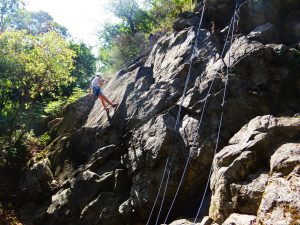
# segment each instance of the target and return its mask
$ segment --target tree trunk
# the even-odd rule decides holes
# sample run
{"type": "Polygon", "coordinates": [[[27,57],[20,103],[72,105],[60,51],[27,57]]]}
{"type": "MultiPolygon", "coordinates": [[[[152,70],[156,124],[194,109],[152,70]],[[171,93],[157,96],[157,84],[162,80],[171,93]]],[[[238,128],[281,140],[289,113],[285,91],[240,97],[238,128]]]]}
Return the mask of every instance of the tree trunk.
{"type": "Polygon", "coordinates": [[[136,29],[132,18],[127,18],[128,24],[129,22],[130,29],[133,35],[135,35],[137,31],[136,29]]]}

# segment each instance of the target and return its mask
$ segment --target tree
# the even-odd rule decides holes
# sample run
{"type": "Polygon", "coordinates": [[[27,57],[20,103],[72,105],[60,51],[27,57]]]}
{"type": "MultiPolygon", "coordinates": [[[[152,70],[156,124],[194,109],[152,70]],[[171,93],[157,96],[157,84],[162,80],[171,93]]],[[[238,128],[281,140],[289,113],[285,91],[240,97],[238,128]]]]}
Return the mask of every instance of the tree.
{"type": "Polygon", "coordinates": [[[132,33],[133,34],[135,34],[137,32],[135,15],[136,15],[136,10],[138,7],[138,5],[136,1],[134,0],[114,0],[112,1],[111,1],[109,9],[112,12],[118,17],[123,20],[125,20],[128,24],[132,33]]]}
{"type": "Polygon", "coordinates": [[[86,89],[89,83],[91,78],[94,74],[96,70],[96,65],[97,59],[92,52],[92,49],[84,43],[83,42],[77,43],[71,41],[70,45],[70,49],[74,50],[75,55],[73,59],[74,68],[73,69],[71,73],[71,77],[75,79],[74,80],[71,85],[69,83],[68,88],[71,92],[67,94],[73,93],[72,92],[75,87],[78,87],[82,89],[86,89]]]}
{"type": "Polygon", "coordinates": [[[132,35],[136,34],[138,32],[149,32],[152,28],[153,23],[157,25],[159,25],[158,21],[152,17],[144,10],[140,7],[136,0],[112,0],[108,8],[114,15],[122,20],[123,24],[123,25],[127,26],[130,30],[132,35]]]}
{"type": "Polygon", "coordinates": [[[167,28],[171,27],[173,22],[179,13],[185,10],[191,10],[191,0],[146,0],[147,5],[149,10],[148,9],[149,16],[150,14],[152,18],[156,18],[160,23],[162,27],[163,28],[167,28]]]}
{"type": "Polygon", "coordinates": [[[26,30],[27,34],[37,35],[46,33],[51,31],[55,31],[65,37],[67,36],[67,29],[61,25],[57,24],[59,23],[54,22],[52,17],[49,13],[42,11],[32,12],[34,11],[28,11],[24,9],[21,9],[14,13],[14,16],[7,20],[6,25],[6,27],[15,30],[26,30]]]}
{"type": "Polygon", "coordinates": [[[24,3],[20,0],[0,0],[0,31],[3,32],[5,28],[5,23],[6,19],[13,15],[24,3]]]}
{"type": "MultiPolygon", "coordinates": [[[[6,31],[0,37],[0,66],[1,70],[0,77],[0,105],[2,105],[0,112],[0,116],[3,122],[1,127],[8,130],[8,140],[10,141],[12,135],[16,128],[20,127],[22,123],[22,116],[26,115],[39,99],[44,95],[53,91],[57,86],[69,84],[72,80],[70,73],[73,67],[73,63],[72,59],[74,55],[73,51],[69,49],[68,43],[58,34],[54,32],[50,32],[37,37],[25,33],[20,31],[6,31]]],[[[28,116],[25,121],[28,121],[28,116]]]]}

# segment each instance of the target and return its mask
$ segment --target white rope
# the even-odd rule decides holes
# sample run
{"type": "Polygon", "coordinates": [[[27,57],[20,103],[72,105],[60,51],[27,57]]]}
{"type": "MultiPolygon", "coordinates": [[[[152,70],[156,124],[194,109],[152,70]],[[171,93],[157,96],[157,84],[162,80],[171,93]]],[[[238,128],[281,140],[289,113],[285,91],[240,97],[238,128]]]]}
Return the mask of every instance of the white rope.
{"type": "MultiPolygon", "coordinates": [[[[202,25],[204,12],[205,8],[205,4],[202,9],[202,13],[198,27],[197,32],[195,36],[195,41],[194,45],[192,49],[192,52],[190,60],[189,67],[188,75],[186,79],[184,88],[182,100],[181,100],[179,108],[176,119],[175,128],[174,127],[175,133],[174,141],[175,141],[180,118],[182,107],[183,101],[186,96],[187,88],[191,73],[191,69],[195,52],[195,48],[197,44],[197,37],[199,33],[201,25],[202,25]]],[[[158,215],[156,221],[158,222],[164,201],[166,192],[168,185],[170,172],[170,168],[172,163],[169,156],[167,159],[167,163],[165,169],[164,169],[161,181],[161,186],[163,182],[163,178],[164,178],[167,171],[168,169],[168,174],[166,182],[165,188],[162,199],[158,215]]],[[[149,225],[155,206],[157,202],[158,196],[159,198],[160,190],[161,188],[160,187],[156,196],[156,199],[151,210],[151,212],[148,218],[147,223],[146,225],[149,225]]]]}
{"type": "MultiPolygon", "coordinates": [[[[220,136],[222,124],[223,123],[224,109],[225,102],[227,90],[228,82],[229,69],[231,62],[231,49],[229,49],[228,56],[229,58],[227,67],[226,72],[225,82],[223,96],[222,102],[221,107],[222,105],[222,110],[220,119],[218,131],[217,135],[217,139],[214,151],[214,155],[213,159],[214,159],[219,145],[220,136]]],[[[193,223],[196,223],[197,220],[200,212],[203,205],[204,201],[208,188],[210,180],[212,174],[213,166],[213,161],[210,168],[210,170],[209,174],[205,188],[205,190],[202,197],[201,202],[194,220],[193,223]]],[[[237,13],[239,8],[238,7],[237,2],[236,5],[233,17],[233,23],[231,33],[231,37],[230,46],[232,46],[233,40],[234,30],[235,32],[236,13],[237,13]]]]}

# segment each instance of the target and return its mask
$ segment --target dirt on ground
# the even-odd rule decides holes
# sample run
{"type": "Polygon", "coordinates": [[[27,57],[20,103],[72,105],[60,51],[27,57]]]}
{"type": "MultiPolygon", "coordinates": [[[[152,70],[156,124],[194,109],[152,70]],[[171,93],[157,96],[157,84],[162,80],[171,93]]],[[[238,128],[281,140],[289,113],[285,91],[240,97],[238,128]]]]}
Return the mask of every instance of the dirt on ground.
{"type": "Polygon", "coordinates": [[[16,214],[12,206],[11,205],[5,206],[3,206],[0,202],[0,225],[23,225],[18,219],[16,214]]]}

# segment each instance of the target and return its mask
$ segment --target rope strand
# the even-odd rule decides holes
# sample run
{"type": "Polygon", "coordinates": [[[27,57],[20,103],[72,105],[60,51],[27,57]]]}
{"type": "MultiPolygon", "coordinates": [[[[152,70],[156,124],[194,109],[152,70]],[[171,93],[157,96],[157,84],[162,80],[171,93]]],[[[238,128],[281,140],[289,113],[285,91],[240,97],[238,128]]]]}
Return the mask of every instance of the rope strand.
{"type": "MultiPolygon", "coordinates": [[[[228,56],[229,58],[227,67],[226,72],[225,83],[223,95],[222,104],[221,103],[222,109],[218,130],[216,144],[214,150],[214,155],[213,160],[215,157],[216,153],[219,146],[220,135],[223,121],[224,111],[225,102],[227,90],[228,83],[229,69],[231,62],[231,49],[229,49],[228,56]]],[[[213,166],[213,162],[211,165],[209,174],[208,179],[206,183],[205,189],[202,197],[201,202],[199,207],[195,218],[193,222],[194,223],[196,223],[197,220],[200,212],[202,208],[204,201],[208,188],[210,181],[209,183],[212,174],[213,166]]],[[[234,33],[235,30],[236,14],[238,11],[238,3],[236,3],[236,5],[233,17],[233,23],[231,33],[231,37],[230,46],[232,46],[234,33]]]]}
{"type": "MultiPolygon", "coordinates": [[[[184,98],[186,97],[187,88],[191,73],[191,69],[194,57],[195,51],[195,49],[197,45],[197,37],[199,33],[201,25],[202,25],[204,12],[205,8],[205,3],[202,9],[202,12],[199,24],[196,35],[195,36],[195,42],[192,48],[192,52],[190,60],[189,67],[188,75],[186,79],[183,94],[182,99],[180,103],[179,108],[176,119],[175,128],[174,126],[175,133],[174,140],[174,144],[177,136],[177,132],[179,124],[182,107],[184,98]]],[[[161,186],[166,173],[168,170],[168,175],[167,177],[165,189],[162,199],[159,212],[156,220],[158,223],[159,218],[162,208],[162,206],[164,202],[166,192],[168,185],[170,172],[170,168],[172,164],[172,157],[170,161],[170,155],[167,159],[167,161],[165,169],[164,169],[161,181],[161,186]]],[[[153,213],[156,204],[160,193],[160,189],[156,195],[156,199],[151,210],[151,212],[148,218],[147,223],[146,225],[148,225],[153,213]]]]}

